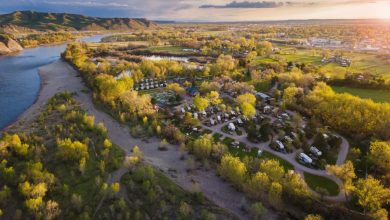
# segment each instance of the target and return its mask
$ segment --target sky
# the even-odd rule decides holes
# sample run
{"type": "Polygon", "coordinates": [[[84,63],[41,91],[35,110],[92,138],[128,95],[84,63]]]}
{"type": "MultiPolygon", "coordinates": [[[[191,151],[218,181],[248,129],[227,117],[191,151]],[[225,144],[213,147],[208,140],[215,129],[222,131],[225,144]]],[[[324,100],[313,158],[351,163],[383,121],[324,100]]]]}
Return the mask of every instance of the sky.
{"type": "Polygon", "coordinates": [[[386,19],[390,19],[390,0],[278,0],[235,0],[237,1],[229,0],[0,0],[0,14],[8,13],[18,10],[32,10],[46,12],[61,12],[81,14],[90,16],[109,17],[143,17],[154,20],[195,21],[253,21],[276,20],[315,19],[364,19],[369,18],[386,19]]]}

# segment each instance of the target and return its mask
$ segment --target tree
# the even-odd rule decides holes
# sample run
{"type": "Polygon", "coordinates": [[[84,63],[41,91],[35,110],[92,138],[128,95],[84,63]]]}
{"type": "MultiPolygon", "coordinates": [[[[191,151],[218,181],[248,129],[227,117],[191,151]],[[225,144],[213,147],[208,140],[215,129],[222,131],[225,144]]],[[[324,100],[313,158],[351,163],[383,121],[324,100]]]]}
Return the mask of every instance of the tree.
{"type": "Polygon", "coordinates": [[[363,207],[365,213],[368,210],[371,214],[381,209],[383,204],[390,204],[390,189],[385,187],[381,184],[379,180],[374,179],[372,176],[368,176],[367,179],[358,179],[353,190],[354,194],[358,197],[358,204],[363,207]]]}
{"type": "Polygon", "coordinates": [[[44,212],[44,219],[46,220],[50,220],[54,219],[61,214],[61,210],[57,202],[52,200],[49,200],[46,204],[46,206],[44,212]]]}
{"type": "Polygon", "coordinates": [[[261,172],[257,172],[256,174],[249,178],[245,184],[244,189],[247,194],[253,198],[257,199],[261,199],[262,195],[267,191],[268,191],[270,185],[270,181],[268,175],[265,173],[261,172]]]}
{"type": "Polygon", "coordinates": [[[350,192],[353,188],[352,180],[356,178],[356,175],[354,169],[353,163],[351,161],[347,161],[342,165],[341,166],[335,165],[327,165],[326,167],[326,171],[331,174],[332,174],[341,180],[342,180],[343,184],[343,189],[345,193],[346,198],[347,197],[349,190],[350,192]]]}
{"type": "Polygon", "coordinates": [[[257,202],[257,203],[252,204],[250,208],[250,212],[254,218],[256,220],[258,220],[262,218],[262,216],[263,216],[267,213],[267,209],[265,208],[261,202],[257,202]]]}
{"type": "Polygon", "coordinates": [[[376,170],[385,175],[389,175],[390,171],[390,143],[388,142],[378,141],[371,142],[371,143],[369,151],[368,156],[369,161],[373,164],[376,170]]]}
{"type": "Polygon", "coordinates": [[[193,101],[195,106],[200,112],[205,110],[208,107],[209,103],[207,99],[203,98],[198,95],[194,97],[193,101]]]}
{"type": "Polygon", "coordinates": [[[266,41],[262,41],[258,43],[256,47],[257,49],[257,53],[261,55],[267,55],[271,54],[273,50],[273,46],[271,42],[266,41]]]}
{"type": "Polygon", "coordinates": [[[71,139],[67,138],[63,140],[60,140],[62,139],[57,140],[57,155],[60,159],[68,161],[79,161],[83,158],[89,159],[88,158],[89,156],[88,149],[87,145],[82,143],[78,141],[72,141],[71,139]]]}
{"type": "Polygon", "coordinates": [[[181,202],[179,210],[180,214],[184,217],[182,218],[188,218],[190,215],[192,211],[192,209],[190,205],[189,204],[185,202],[181,202]]]}
{"type": "Polygon", "coordinates": [[[220,165],[218,166],[218,170],[219,174],[238,187],[241,187],[244,182],[246,175],[247,170],[244,163],[241,162],[240,159],[231,155],[226,155],[222,157],[220,165]]]}
{"type": "Polygon", "coordinates": [[[236,100],[239,104],[240,105],[244,103],[248,103],[252,105],[253,106],[257,105],[256,104],[256,98],[253,94],[249,93],[244,93],[246,94],[239,95],[236,100]]]}
{"type": "Polygon", "coordinates": [[[206,95],[206,99],[208,99],[209,103],[213,105],[218,105],[223,101],[218,97],[220,97],[219,93],[216,91],[212,91],[207,94],[206,95]]]}
{"type": "Polygon", "coordinates": [[[280,182],[285,172],[284,169],[277,160],[272,159],[270,160],[265,160],[261,161],[259,169],[262,172],[266,173],[270,179],[271,180],[274,182],[280,182]]]}
{"type": "Polygon", "coordinates": [[[243,114],[246,118],[251,118],[256,115],[256,110],[254,106],[249,103],[245,102],[240,105],[241,110],[243,114]]]}
{"type": "Polygon", "coordinates": [[[72,194],[71,199],[71,203],[74,209],[78,211],[79,212],[81,211],[83,203],[82,198],[82,196],[77,194],[72,194]]]}
{"type": "Polygon", "coordinates": [[[293,104],[296,104],[297,99],[296,97],[297,95],[300,91],[300,89],[296,87],[289,87],[284,90],[282,98],[283,102],[283,104],[285,107],[289,106],[293,104]]]}
{"type": "Polygon", "coordinates": [[[113,183],[111,185],[111,191],[115,196],[120,190],[120,184],[117,182],[113,183]]]}
{"type": "Polygon", "coordinates": [[[201,159],[210,157],[212,150],[213,140],[212,136],[208,134],[209,135],[206,135],[202,136],[194,141],[193,146],[194,153],[196,156],[197,157],[201,159]]]}
{"type": "Polygon", "coordinates": [[[177,83],[171,83],[169,84],[168,84],[166,88],[169,90],[173,91],[174,92],[178,95],[182,97],[184,97],[186,93],[185,89],[182,87],[177,83]]]}
{"type": "Polygon", "coordinates": [[[278,207],[281,203],[282,199],[282,190],[283,188],[281,184],[277,182],[272,182],[272,183],[269,190],[268,197],[268,198],[270,202],[274,207],[278,207]]]}
{"type": "Polygon", "coordinates": [[[322,216],[315,214],[310,214],[306,216],[304,220],[323,220],[322,216]]]}
{"type": "Polygon", "coordinates": [[[253,59],[254,61],[255,57],[256,59],[257,53],[256,51],[252,51],[246,55],[245,59],[246,63],[248,63],[252,62],[253,59]]]}

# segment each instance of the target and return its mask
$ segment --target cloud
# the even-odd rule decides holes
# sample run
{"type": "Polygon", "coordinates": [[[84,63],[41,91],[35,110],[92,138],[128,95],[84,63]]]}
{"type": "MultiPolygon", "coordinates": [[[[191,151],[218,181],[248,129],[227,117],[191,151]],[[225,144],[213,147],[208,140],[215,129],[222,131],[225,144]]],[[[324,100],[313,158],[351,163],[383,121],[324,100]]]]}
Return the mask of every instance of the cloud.
{"type": "Polygon", "coordinates": [[[241,2],[233,1],[233,2],[223,5],[201,5],[200,8],[276,8],[284,6],[286,4],[291,4],[290,2],[288,3],[279,2],[269,1],[265,1],[251,2],[247,1],[241,2]]]}

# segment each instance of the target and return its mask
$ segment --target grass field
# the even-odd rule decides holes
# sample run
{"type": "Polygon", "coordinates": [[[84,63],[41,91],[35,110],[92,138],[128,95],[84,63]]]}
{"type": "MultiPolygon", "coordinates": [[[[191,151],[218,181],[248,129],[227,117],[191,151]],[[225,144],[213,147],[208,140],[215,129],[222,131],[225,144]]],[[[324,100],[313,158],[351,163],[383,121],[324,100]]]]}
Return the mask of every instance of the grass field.
{"type": "Polygon", "coordinates": [[[150,50],[152,52],[161,52],[165,53],[180,54],[192,54],[192,52],[184,51],[185,47],[175,46],[156,46],[154,47],[149,47],[148,50],[150,50]]]}
{"type": "Polygon", "coordinates": [[[386,102],[390,102],[390,91],[378,90],[364,89],[356,88],[344,87],[332,86],[333,90],[338,93],[348,93],[352,95],[357,96],[361,98],[367,99],[371,99],[376,102],[382,102],[382,103],[386,102]]]}
{"type": "Polygon", "coordinates": [[[338,195],[339,191],[339,188],[337,184],[332,180],[325,177],[315,175],[304,172],[304,177],[305,181],[310,188],[315,191],[319,188],[319,187],[324,189],[327,190],[330,196],[334,196],[338,195]]]}
{"type": "Polygon", "coordinates": [[[295,49],[288,47],[280,46],[281,49],[280,54],[272,55],[270,57],[266,56],[259,56],[252,61],[252,65],[263,65],[269,63],[278,62],[278,60],[288,62],[290,61],[300,63],[313,64],[319,67],[320,72],[325,73],[332,77],[336,77],[343,78],[346,72],[357,72],[355,73],[369,72],[381,74],[385,76],[385,79],[390,80],[390,59],[385,58],[381,57],[374,53],[350,52],[345,52],[343,56],[350,58],[352,61],[352,65],[349,67],[342,67],[339,65],[334,63],[326,64],[321,64],[322,57],[320,49],[312,50],[314,49],[295,49]]]}

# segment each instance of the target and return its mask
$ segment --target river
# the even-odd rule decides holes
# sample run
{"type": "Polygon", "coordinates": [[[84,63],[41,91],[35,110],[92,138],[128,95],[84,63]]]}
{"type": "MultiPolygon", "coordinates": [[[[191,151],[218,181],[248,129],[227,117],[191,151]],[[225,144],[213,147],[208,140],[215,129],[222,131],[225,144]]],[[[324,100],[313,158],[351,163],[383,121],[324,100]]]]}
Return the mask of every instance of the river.
{"type": "MultiPolygon", "coordinates": [[[[0,57],[0,130],[17,119],[20,114],[21,114],[33,104],[37,97],[40,87],[40,78],[38,73],[38,69],[43,66],[47,65],[56,61],[60,58],[60,54],[65,50],[67,44],[60,44],[62,45],[43,46],[35,48],[27,49],[15,55],[0,57]]],[[[107,35],[95,35],[97,36],[86,37],[80,40],[86,42],[99,42],[102,37],[107,35]]]]}

